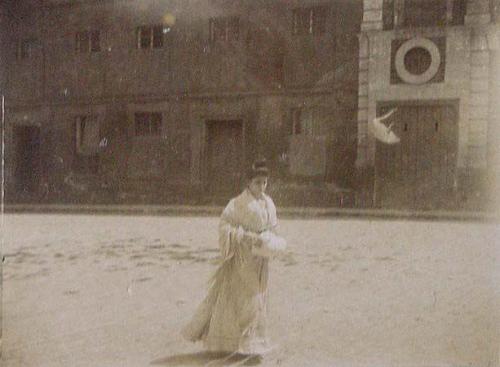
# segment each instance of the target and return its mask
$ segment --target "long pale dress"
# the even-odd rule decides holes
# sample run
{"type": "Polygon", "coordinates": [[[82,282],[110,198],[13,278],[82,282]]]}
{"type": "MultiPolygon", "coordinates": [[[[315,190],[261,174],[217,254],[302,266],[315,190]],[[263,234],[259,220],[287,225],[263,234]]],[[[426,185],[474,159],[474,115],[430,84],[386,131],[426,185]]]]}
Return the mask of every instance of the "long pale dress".
{"type": "Polygon", "coordinates": [[[212,277],[208,295],[199,307],[190,323],[182,331],[183,336],[190,341],[203,341],[206,348],[210,351],[233,352],[245,354],[262,354],[270,349],[266,328],[266,319],[268,272],[268,258],[252,255],[253,241],[244,233],[248,231],[259,233],[275,229],[277,225],[276,208],[271,198],[266,195],[258,201],[247,189],[237,197],[231,200],[222,213],[219,226],[219,244],[222,257],[222,262],[212,277]]]}

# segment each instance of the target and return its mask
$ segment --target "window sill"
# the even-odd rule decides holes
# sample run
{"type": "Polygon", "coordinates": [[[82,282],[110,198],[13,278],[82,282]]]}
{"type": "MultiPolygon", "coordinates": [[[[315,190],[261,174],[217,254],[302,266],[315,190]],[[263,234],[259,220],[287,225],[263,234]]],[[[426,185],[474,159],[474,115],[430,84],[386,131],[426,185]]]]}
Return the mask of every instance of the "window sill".
{"type": "Polygon", "coordinates": [[[22,66],[28,65],[33,66],[31,65],[35,62],[42,61],[41,58],[31,57],[28,58],[16,59],[16,61],[15,65],[22,66]]]}
{"type": "Polygon", "coordinates": [[[100,176],[99,172],[94,173],[78,172],[73,171],[72,177],[76,179],[92,179],[100,177],[100,176]]]}
{"type": "Polygon", "coordinates": [[[138,52],[158,52],[167,50],[168,48],[164,46],[157,48],[136,48],[134,49],[138,52]]]}
{"type": "Polygon", "coordinates": [[[322,38],[330,34],[326,32],[322,32],[324,33],[314,33],[296,34],[292,34],[292,37],[295,39],[301,39],[299,40],[308,39],[317,39],[322,38]]]}
{"type": "Polygon", "coordinates": [[[166,137],[159,135],[135,135],[134,138],[134,140],[143,141],[160,141],[166,139],[166,137]]]}
{"type": "Polygon", "coordinates": [[[383,31],[388,31],[395,32],[399,34],[409,33],[422,32],[436,33],[443,34],[447,32],[451,28],[465,28],[464,24],[459,25],[450,25],[440,26],[432,25],[428,26],[396,27],[392,29],[385,30],[383,31]]]}

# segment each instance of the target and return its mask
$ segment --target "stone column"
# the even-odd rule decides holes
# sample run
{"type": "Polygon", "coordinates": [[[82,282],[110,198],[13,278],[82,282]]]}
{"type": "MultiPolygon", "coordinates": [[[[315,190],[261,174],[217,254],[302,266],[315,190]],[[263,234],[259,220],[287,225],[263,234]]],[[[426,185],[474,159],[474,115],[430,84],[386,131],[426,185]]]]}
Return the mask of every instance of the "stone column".
{"type": "Polygon", "coordinates": [[[368,84],[369,46],[368,36],[365,34],[360,34],[360,41],[359,69],[358,84],[359,82],[358,91],[358,116],[357,120],[358,128],[358,145],[357,166],[362,167],[366,166],[369,160],[367,156],[368,152],[367,145],[367,137],[368,129],[367,131],[368,113],[368,84]]]}
{"type": "Polygon", "coordinates": [[[481,30],[473,29],[471,42],[470,89],[469,107],[470,113],[468,135],[468,167],[474,169],[482,169],[486,168],[486,157],[487,139],[488,119],[489,91],[490,54],[488,47],[486,33],[481,30]]]}
{"type": "Polygon", "coordinates": [[[465,168],[462,175],[462,188],[467,198],[468,207],[479,209],[486,202],[487,184],[488,179],[487,170],[488,132],[490,96],[490,51],[488,45],[488,29],[491,20],[489,0],[470,0],[467,4],[467,11],[464,25],[470,29],[470,77],[468,106],[470,111],[467,127],[467,151],[465,168]]]}
{"type": "Polygon", "coordinates": [[[493,209],[500,212],[500,102],[500,24],[496,24],[490,28],[488,36],[488,45],[490,49],[490,96],[489,113],[488,136],[488,150],[487,154],[489,185],[488,185],[491,209],[493,209]]]}
{"type": "Polygon", "coordinates": [[[360,168],[367,166],[372,165],[372,161],[369,156],[367,136],[368,110],[370,96],[368,92],[370,55],[370,33],[382,30],[383,26],[382,10],[383,6],[383,0],[364,0],[363,15],[363,21],[361,25],[361,32],[359,36],[359,69],[358,110],[358,152],[356,165],[360,168]]]}
{"type": "Polygon", "coordinates": [[[367,207],[372,205],[373,185],[373,158],[371,154],[368,132],[368,110],[370,102],[369,90],[368,86],[370,69],[370,35],[383,29],[383,0],[364,0],[363,5],[363,19],[359,36],[359,56],[358,115],[357,120],[358,140],[356,166],[358,186],[358,191],[357,206],[367,207]]]}

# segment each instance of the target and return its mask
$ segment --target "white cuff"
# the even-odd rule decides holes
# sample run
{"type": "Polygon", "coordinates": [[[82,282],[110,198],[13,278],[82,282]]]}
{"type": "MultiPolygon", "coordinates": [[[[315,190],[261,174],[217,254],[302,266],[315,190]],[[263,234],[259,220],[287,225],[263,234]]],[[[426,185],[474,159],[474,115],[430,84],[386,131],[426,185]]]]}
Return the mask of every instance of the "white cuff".
{"type": "Polygon", "coordinates": [[[244,233],[245,233],[244,229],[240,226],[238,226],[235,232],[236,240],[240,244],[243,239],[244,233]]]}

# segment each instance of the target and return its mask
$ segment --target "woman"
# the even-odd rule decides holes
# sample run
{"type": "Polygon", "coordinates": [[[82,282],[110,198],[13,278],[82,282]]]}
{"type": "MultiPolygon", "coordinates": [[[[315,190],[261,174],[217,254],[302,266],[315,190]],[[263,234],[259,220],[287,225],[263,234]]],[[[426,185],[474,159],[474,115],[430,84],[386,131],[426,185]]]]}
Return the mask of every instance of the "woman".
{"type": "Polygon", "coordinates": [[[222,257],[222,262],[212,278],[208,294],[198,309],[193,319],[183,331],[184,337],[191,341],[203,341],[208,350],[214,352],[226,352],[250,355],[261,355],[270,349],[266,331],[266,319],[268,268],[269,257],[278,251],[283,250],[285,246],[284,240],[275,235],[277,224],[276,208],[271,198],[265,194],[269,173],[264,160],[253,164],[249,177],[248,187],[238,196],[232,199],[223,211],[219,226],[219,244],[222,257]]]}

